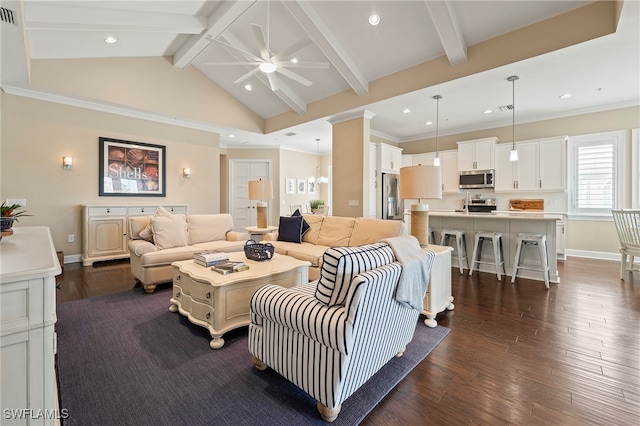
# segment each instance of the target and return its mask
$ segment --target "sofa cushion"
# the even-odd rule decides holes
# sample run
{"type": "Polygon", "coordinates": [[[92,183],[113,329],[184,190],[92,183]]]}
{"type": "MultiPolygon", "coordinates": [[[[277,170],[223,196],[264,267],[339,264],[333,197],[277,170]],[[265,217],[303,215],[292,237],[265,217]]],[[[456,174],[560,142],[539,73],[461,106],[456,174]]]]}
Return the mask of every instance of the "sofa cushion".
{"type": "Polygon", "coordinates": [[[151,240],[151,237],[144,237],[139,234],[148,227],[150,228],[150,222],[151,216],[130,216],[129,219],[129,235],[130,239],[135,240],[151,240]]]}
{"type": "Polygon", "coordinates": [[[322,256],[328,247],[306,243],[299,244],[295,243],[279,241],[271,242],[275,247],[277,253],[283,254],[301,260],[310,262],[312,267],[317,267],[321,262],[322,256]]]}
{"type": "Polygon", "coordinates": [[[155,217],[151,219],[151,227],[153,231],[154,240],[157,248],[160,250],[176,247],[188,246],[187,225],[183,215],[173,215],[177,217],[155,217]]]}
{"type": "MultiPolygon", "coordinates": [[[[304,234],[308,232],[310,228],[310,226],[303,217],[302,224],[302,234],[304,237],[304,234]]],[[[302,214],[299,209],[296,209],[292,215],[290,216],[302,216],[302,214]]]]}
{"type": "Polygon", "coordinates": [[[226,233],[233,230],[233,217],[229,214],[193,214],[188,216],[188,225],[189,239],[191,244],[195,244],[212,241],[225,240],[226,238],[226,233]]]}
{"type": "Polygon", "coordinates": [[[385,220],[370,218],[357,218],[355,221],[352,234],[348,246],[357,246],[375,243],[385,238],[394,237],[401,235],[402,229],[402,221],[398,220],[385,220]]]}
{"type": "Polygon", "coordinates": [[[296,243],[302,243],[302,228],[303,216],[293,216],[289,217],[281,216],[279,220],[278,237],[278,241],[282,241],[296,243]]]}
{"type": "MultiPolygon", "coordinates": [[[[148,241],[153,241],[153,232],[150,220],[148,224],[139,234],[140,238],[150,240],[148,241]]],[[[149,218],[151,219],[155,217],[171,217],[171,213],[165,209],[160,205],[156,210],[155,214],[149,218]]]]}
{"type": "Polygon", "coordinates": [[[324,216],[316,244],[328,246],[348,246],[356,218],[331,216],[324,216]]]}
{"type": "Polygon", "coordinates": [[[325,216],[319,215],[303,215],[304,219],[309,225],[309,231],[306,232],[303,237],[303,242],[307,242],[313,244],[317,244],[318,237],[324,217],[325,216]]]}
{"type": "Polygon", "coordinates": [[[143,267],[148,268],[170,265],[173,262],[177,261],[193,259],[193,254],[202,251],[202,248],[198,246],[184,246],[182,247],[176,247],[143,254],[140,258],[140,262],[143,267]]]}
{"type": "Polygon", "coordinates": [[[335,247],[327,249],[324,254],[320,277],[315,295],[318,300],[329,306],[342,305],[345,301],[352,279],[361,272],[382,266],[394,261],[394,253],[386,243],[377,243],[368,245],[353,247],[335,247]]]}

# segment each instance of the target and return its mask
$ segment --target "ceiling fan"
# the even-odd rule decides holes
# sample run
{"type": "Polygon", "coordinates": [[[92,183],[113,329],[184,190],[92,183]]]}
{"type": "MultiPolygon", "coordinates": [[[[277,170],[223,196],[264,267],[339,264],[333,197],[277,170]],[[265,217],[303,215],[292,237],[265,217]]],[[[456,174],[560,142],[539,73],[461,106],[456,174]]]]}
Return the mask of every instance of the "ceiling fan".
{"type": "Polygon", "coordinates": [[[330,65],[326,62],[297,62],[290,57],[312,43],[311,40],[307,38],[300,40],[277,54],[273,54],[270,50],[261,26],[257,24],[251,24],[255,39],[261,55],[257,56],[233,45],[216,39],[216,41],[228,48],[239,52],[246,57],[250,61],[242,62],[206,62],[205,65],[241,65],[254,66],[256,67],[233,82],[240,83],[259,72],[263,72],[267,77],[272,91],[278,90],[279,86],[276,74],[280,74],[308,87],[313,83],[300,75],[290,70],[290,68],[304,68],[327,69],[330,65]]]}

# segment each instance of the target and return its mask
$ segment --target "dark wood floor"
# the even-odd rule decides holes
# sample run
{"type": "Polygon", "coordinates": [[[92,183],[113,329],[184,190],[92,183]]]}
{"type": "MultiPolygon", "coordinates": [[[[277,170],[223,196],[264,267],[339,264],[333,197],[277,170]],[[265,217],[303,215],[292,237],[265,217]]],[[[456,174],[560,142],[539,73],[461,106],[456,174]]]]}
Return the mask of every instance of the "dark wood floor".
{"type": "MultiPolygon", "coordinates": [[[[619,263],[571,258],[558,264],[562,283],[546,290],[542,282],[521,279],[515,286],[509,280],[499,283],[494,275],[482,273],[461,276],[456,269],[452,269],[455,310],[438,315],[438,323],[453,330],[436,349],[395,388],[364,421],[363,425],[508,425],[640,425],[640,274],[626,281],[619,281],[619,263]]],[[[58,303],[130,289],[136,285],[126,261],[91,267],[82,267],[77,264],[65,265],[64,274],[59,277],[58,303]]]]}

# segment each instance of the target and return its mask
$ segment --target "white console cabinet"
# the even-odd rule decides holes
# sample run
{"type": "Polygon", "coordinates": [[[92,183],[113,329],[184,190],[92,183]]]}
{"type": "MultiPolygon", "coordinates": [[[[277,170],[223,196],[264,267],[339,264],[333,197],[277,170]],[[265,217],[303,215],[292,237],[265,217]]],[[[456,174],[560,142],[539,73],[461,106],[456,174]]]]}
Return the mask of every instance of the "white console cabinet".
{"type": "MultiPolygon", "coordinates": [[[[127,246],[128,218],[134,216],[153,215],[159,205],[85,205],[83,211],[83,242],[82,265],[89,266],[96,261],[101,261],[130,257],[127,246]]],[[[180,213],[187,214],[187,205],[180,204],[163,206],[167,210],[172,213],[180,213]]]]}
{"type": "Polygon", "coordinates": [[[48,227],[15,227],[11,236],[4,237],[0,243],[0,358],[1,362],[0,407],[2,411],[1,425],[53,425],[65,414],[59,409],[56,396],[55,363],[56,339],[54,328],[56,320],[55,277],[61,270],[48,227]]]}
{"type": "Polygon", "coordinates": [[[451,281],[451,252],[453,248],[448,246],[428,245],[425,249],[435,252],[435,258],[432,267],[430,281],[423,302],[423,309],[422,313],[427,317],[424,321],[424,324],[429,327],[436,327],[437,323],[435,319],[437,314],[446,310],[454,310],[451,281]]]}

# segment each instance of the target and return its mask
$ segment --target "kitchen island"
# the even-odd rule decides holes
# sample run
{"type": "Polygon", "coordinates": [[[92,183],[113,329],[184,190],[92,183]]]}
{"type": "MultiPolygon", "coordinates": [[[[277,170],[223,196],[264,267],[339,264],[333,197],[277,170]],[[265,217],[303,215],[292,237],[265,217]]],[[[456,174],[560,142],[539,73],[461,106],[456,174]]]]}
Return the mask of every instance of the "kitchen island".
{"type": "MultiPolygon", "coordinates": [[[[440,244],[440,237],[442,229],[456,229],[465,230],[467,255],[470,263],[473,252],[475,232],[480,231],[502,232],[505,268],[508,277],[509,282],[513,269],[514,258],[516,250],[517,234],[522,232],[544,234],[547,239],[547,251],[550,273],[550,282],[560,283],[557,266],[556,241],[556,222],[563,219],[562,214],[552,214],[541,212],[503,212],[481,213],[469,213],[453,211],[442,211],[430,210],[429,215],[429,226],[434,229],[436,236],[436,243],[440,244]]],[[[538,267],[540,261],[536,250],[528,249],[523,252],[522,259],[522,264],[528,267],[538,267]]],[[[522,277],[540,281],[544,280],[542,272],[525,270],[519,270],[518,277],[522,277]]],[[[495,266],[486,264],[475,265],[474,269],[495,274],[495,266]]],[[[494,262],[488,246],[483,252],[482,261],[494,262]]]]}

